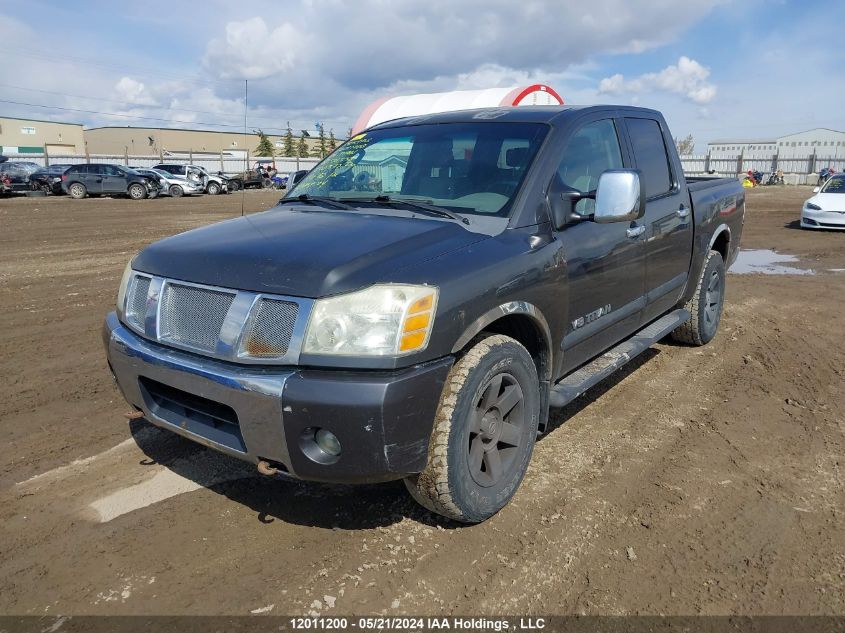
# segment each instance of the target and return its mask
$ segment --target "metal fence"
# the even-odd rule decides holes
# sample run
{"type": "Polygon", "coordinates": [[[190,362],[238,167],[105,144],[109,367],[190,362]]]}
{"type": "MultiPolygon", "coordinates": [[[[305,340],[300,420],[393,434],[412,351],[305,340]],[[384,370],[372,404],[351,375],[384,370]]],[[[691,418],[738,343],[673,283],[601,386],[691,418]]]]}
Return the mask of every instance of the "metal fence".
{"type": "Polygon", "coordinates": [[[784,158],[775,154],[769,157],[746,157],[742,155],[715,158],[709,155],[681,155],[681,161],[686,175],[703,175],[711,173],[724,176],[744,174],[751,170],[767,173],[779,170],[783,172],[787,184],[815,184],[819,171],[826,167],[832,167],[839,172],[845,170],[845,157],[828,157],[813,155],[802,158],[784,158]]]}
{"type": "Polygon", "coordinates": [[[191,164],[203,167],[211,173],[223,172],[229,174],[241,172],[253,166],[256,161],[274,161],[277,170],[282,173],[304,169],[309,170],[321,160],[317,158],[264,157],[196,156],[131,155],[125,154],[114,155],[104,154],[74,155],[34,154],[4,154],[12,161],[24,161],[36,163],[41,166],[63,164],[106,163],[135,167],[148,168],[160,163],[191,164]]]}
{"type": "MultiPolygon", "coordinates": [[[[312,168],[321,160],[317,158],[265,157],[241,157],[200,155],[171,157],[158,155],[98,154],[83,155],[7,154],[9,160],[34,162],[42,166],[50,164],[77,164],[89,162],[107,163],[148,168],[160,163],[192,164],[204,167],[209,172],[237,173],[249,168],[257,161],[274,161],[277,170],[282,173],[312,168]]],[[[818,171],[829,166],[840,172],[845,171],[845,157],[826,157],[813,155],[805,158],[782,158],[776,155],[767,158],[738,156],[726,158],[714,158],[709,155],[682,155],[681,160],[684,171],[687,175],[703,175],[711,173],[724,176],[745,174],[749,169],[766,173],[780,169],[785,175],[787,184],[815,184],[818,171]]]]}

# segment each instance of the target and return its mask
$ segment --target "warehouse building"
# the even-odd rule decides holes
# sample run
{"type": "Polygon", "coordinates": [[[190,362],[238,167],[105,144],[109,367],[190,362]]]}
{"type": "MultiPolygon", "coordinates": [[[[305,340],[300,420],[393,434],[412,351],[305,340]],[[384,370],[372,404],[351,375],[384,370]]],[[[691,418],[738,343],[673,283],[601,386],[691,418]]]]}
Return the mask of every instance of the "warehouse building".
{"type": "Polygon", "coordinates": [[[721,139],[708,142],[708,151],[712,159],[725,158],[734,158],[742,154],[747,158],[769,158],[775,154],[783,158],[804,159],[814,155],[820,158],[845,158],[845,132],[824,128],[818,128],[775,138],[753,139],[721,139]]]}
{"type": "Polygon", "coordinates": [[[43,154],[46,148],[47,154],[85,154],[85,142],[82,124],[0,116],[0,153],[7,154],[43,154]]]}
{"type": "MultiPolygon", "coordinates": [[[[251,133],[171,128],[119,127],[100,127],[84,130],[89,154],[136,155],[183,155],[222,154],[241,158],[248,152],[253,155],[260,139],[257,134],[251,133]]],[[[268,135],[277,153],[282,153],[284,146],[284,137],[277,135],[268,135]]],[[[306,140],[310,153],[317,145],[316,132],[309,132],[310,136],[306,140]]],[[[300,134],[295,134],[297,142],[300,134]]]]}

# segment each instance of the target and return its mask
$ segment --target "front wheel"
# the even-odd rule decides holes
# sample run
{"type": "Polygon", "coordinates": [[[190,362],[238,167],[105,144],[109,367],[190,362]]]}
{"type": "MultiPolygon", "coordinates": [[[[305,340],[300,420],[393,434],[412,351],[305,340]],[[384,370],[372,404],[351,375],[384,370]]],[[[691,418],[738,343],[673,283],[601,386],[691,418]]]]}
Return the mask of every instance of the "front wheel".
{"type": "Polygon", "coordinates": [[[713,339],[717,331],[720,321],[724,302],[725,280],[725,267],[723,259],[720,253],[716,251],[709,251],[702,272],[693,296],[684,307],[691,313],[690,319],[672,332],[672,338],[677,341],[696,346],[705,345],[713,339]]]}
{"type": "Polygon", "coordinates": [[[131,199],[135,200],[139,200],[143,199],[147,197],[147,191],[145,187],[140,184],[136,183],[129,186],[128,193],[131,199]]]}
{"type": "Polygon", "coordinates": [[[83,184],[79,183],[74,183],[69,186],[68,191],[71,197],[75,199],[81,199],[85,197],[87,193],[87,189],[83,184]]]}
{"type": "Polygon", "coordinates": [[[228,184],[228,191],[232,192],[236,192],[237,191],[241,188],[241,184],[239,181],[235,180],[230,180],[228,184]]]}
{"type": "Polygon", "coordinates": [[[415,500],[428,509],[455,520],[467,523],[481,522],[498,512],[510,501],[524,477],[533,449],[538,428],[540,411],[539,384],[536,367],[528,351],[516,340],[501,334],[478,337],[474,345],[450,370],[435,418],[426,467],[421,473],[405,479],[405,485],[415,500]]]}
{"type": "Polygon", "coordinates": [[[216,182],[209,182],[206,190],[209,195],[216,195],[220,193],[221,189],[220,185],[216,182]]]}

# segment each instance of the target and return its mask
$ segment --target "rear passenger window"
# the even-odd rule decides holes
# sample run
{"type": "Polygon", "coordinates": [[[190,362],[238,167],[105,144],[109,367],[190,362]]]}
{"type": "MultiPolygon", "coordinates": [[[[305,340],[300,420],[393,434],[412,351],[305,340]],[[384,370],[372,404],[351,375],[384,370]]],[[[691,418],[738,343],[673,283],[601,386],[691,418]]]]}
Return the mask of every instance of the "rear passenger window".
{"type": "Polygon", "coordinates": [[[673,188],[668,156],[661,129],[657,121],[649,119],[627,118],[626,123],[632,144],[633,152],[637,167],[642,173],[647,198],[651,198],[668,193],[673,188]]]}

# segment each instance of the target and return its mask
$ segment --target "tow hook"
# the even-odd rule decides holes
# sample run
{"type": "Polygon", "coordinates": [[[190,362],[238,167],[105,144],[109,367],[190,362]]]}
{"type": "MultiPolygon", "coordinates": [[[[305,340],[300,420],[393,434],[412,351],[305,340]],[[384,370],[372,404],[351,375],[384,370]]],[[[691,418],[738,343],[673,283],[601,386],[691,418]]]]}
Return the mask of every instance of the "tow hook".
{"type": "Polygon", "coordinates": [[[135,420],[140,419],[144,417],[144,412],[139,410],[124,414],[127,420],[135,420]]]}
{"type": "Polygon", "coordinates": [[[257,464],[257,469],[260,474],[268,476],[272,476],[278,474],[279,469],[272,466],[265,460],[260,460],[257,464]]]}

